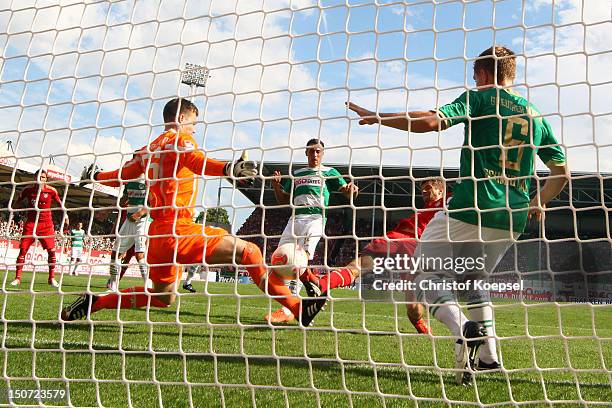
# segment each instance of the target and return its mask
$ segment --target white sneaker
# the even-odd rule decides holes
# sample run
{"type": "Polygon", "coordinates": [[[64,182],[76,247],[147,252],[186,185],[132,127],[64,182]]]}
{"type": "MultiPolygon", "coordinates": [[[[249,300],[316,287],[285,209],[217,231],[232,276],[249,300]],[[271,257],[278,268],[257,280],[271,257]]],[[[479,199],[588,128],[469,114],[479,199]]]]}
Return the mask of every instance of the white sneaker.
{"type": "Polygon", "coordinates": [[[21,281],[19,280],[21,279],[14,279],[10,284],[10,286],[16,287],[20,286],[21,281]]]}
{"type": "Polygon", "coordinates": [[[55,288],[59,288],[60,285],[59,284],[55,278],[52,278],[48,280],[48,284],[53,287],[55,288]]]}
{"type": "Polygon", "coordinates": [[[110,277],[107,282],[106,286],[107,290],[107,292],[118,292],[118,279],[116,278],[110,277]]]}
{"type": "Polygon", "coordinates": [[[151,290],[153,289],[153,284],[152,280],[148,279],[145,280],[145,285],[146,289],[151,290]]]}

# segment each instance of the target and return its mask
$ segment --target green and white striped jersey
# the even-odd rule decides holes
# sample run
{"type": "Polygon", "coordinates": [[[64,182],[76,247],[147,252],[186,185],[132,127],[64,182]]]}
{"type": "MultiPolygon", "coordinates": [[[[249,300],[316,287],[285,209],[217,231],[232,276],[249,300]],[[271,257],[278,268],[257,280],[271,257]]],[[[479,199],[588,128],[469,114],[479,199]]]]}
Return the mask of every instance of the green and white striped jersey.
{"type": "Polygon", "coordinates": [[[83,229],[78,230],[73,228],[70,232],[71,240],[71,244],[72,248],[83,248],[83,244],[85,232],[83,229]]]}
{"type": "Polygon", "coordinates": [[[312,168],[307,167],[293,170],[293,179],[283,179],[281,185],[283,192],[290,193],[293,189],[293,204],[298,207],[295,211],[295,215],[308,214],[323,214],[323,208],[327,207],[329,203],[330,191],[337,191],[343,186],[347,184],[341,175],[335,168],[323,166],[312,168]]]}
{"type": "Polygon", "coordinates": [[[125,185],[125,193],[128,199],[128,204],[127,213],[132,214],[136,212],[145,207],[146,193],[146,186],[144,178],[139,178],[141,179],[130,181],[125,185]]]}

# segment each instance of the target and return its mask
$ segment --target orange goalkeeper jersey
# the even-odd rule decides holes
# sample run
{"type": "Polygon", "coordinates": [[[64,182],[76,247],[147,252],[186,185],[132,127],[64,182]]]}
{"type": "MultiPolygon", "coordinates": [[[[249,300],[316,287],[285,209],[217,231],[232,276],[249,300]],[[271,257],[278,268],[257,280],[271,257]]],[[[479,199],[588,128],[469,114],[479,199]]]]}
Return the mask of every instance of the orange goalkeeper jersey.
{"type": "Polygon", "coordinates": [[[137,179],[141,174],[145,173],[148,190],[148,205],[150,209],[150,216],[155,220],[173,220],[179,218],[192,218],[197,190],[197,181],[201,175],[224,176],[224,167],[226,163],[206,157],[198,147],[192,135],[185,133],[178,133],[172,129],[163,133],[147,146],[138,150],[133,159],[124,164],[122,168],[113,171],[97,173],[96,180],[103,184],[116,187],[128,181],[137,179]]]}

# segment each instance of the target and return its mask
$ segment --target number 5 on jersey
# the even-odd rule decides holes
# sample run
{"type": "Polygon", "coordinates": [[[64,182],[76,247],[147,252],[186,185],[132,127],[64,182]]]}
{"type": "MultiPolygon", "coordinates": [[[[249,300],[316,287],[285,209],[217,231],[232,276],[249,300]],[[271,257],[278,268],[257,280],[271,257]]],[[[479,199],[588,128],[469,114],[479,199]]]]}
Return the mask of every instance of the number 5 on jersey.
{"type": "Polygon", "coordinates": [[[499,160],[500,167],[515,171],[520,172],[521,163],[525,141],[523,139],[529,136],[529,121],[520,117],[514,117],[504,120],[506,123],[503,144],[499,160]],[[516,136],[523,137],[520,139],[516,137],[516,136]]]}

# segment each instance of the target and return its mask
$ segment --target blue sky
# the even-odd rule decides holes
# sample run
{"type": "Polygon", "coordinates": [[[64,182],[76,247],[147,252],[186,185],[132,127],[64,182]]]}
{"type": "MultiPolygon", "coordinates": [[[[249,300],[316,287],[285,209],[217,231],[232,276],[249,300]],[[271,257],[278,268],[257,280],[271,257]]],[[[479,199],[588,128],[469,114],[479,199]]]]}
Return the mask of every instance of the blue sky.
{"type": "MultiPolygon", "coordinates": [[[[0,89],[0,141],[13,140],[18,158],[31,161],[54,154],[58,164],[75,174],[96,156],[105,169],[117,166],[124,157],[160,133],[161,110],[168,99],[178,94],[186,96],[189,88],[179,84],[180,70],[186,61],[208,66],[211,70],[209,85],[194,98],[202,111],[196,139],[212,157],[229,158],[247,148],[252,157],[266,161],[303,160],[303,142],[314,136],[326,141],[328,162],[339,163],[457,167],[462,129],[454,129],[442,134],[414,135],[377,127],[359,127],[342,104],[347,98],[368,107],[388,111],[430,109],[451,101],[472,84],[471,59],[495,42],[509,46],[520,55],[516,89],[536,104],[551,122],[559,140],[564,143],[573,170],[612,172],[611,145],[612,118],[607,96],[612,89],[608,67],[612,60],[611,45],[610,1],[556,0],[520,1],[376,1],[255,1],[173,1],[61,2],[19,0],[0,12],[0,44],[4,50],[0,89]]],[[[207,206],[216,204],[218,179],[202,183],[202,202],[207,206]]],[[[224,190],[222,205],[240,206],[249,204],[240,194],[224,190]]],[[[240,210],[234,223],[239,226],[250,210],[240,210]]]]}

